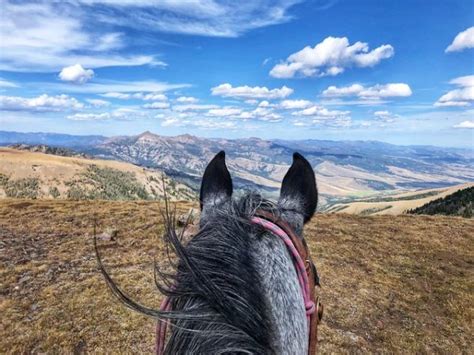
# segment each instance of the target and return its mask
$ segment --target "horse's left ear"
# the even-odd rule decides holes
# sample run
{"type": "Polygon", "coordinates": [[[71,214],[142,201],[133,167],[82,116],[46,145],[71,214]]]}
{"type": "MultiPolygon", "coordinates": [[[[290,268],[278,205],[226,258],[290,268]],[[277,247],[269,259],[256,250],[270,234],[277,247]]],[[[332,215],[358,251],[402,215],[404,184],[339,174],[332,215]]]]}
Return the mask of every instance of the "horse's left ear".
{"type": "Polygon", "coordinates": [[[233,187],[230,174],[225,163],[225,152],[221,151],[213,158],[206,168],[202,180],[200,192],[200,200],[201,210],[207,205],[216,205],[229,200],[233,191],[233,187]]]}
{"type": "Polygon", "coordinates": [[[318,196],[315,175],[310,163],[299,153],[294,153],[293,158],[293,163],[285,176],[282,183],[279,201],[280,208],[289,209],[302,214],[304,218],[304,223],[308,222],[316,211],[318,196]]]}

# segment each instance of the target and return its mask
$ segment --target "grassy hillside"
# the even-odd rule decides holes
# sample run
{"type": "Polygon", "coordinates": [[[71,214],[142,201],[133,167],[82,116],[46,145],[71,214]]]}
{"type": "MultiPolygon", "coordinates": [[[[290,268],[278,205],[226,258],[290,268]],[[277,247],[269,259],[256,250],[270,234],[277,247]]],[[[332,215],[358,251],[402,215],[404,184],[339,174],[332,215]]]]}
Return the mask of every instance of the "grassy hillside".
{"type": "Polygon", "coordinates": [[[434,215],[438,214],[447,215],[451,215],[467,217],[473,217],[474,213],[474,187],[468,187],[470,188],[463,189],[445,197],[434,200],[420,207],[407,211],[411,214],[421,214],[434,215]]]}
{"type": "MultiPolygon", "coordinates": [[[[0,353],[70,353],[74,352],[121,353],[152,353],[154,341],[154,321],[132,312],[117,303],[110,293],[97,269],[91,237],[93,219],[98,218],[99,232],[112,229],[117,231],[114,240],[99,240],[99,246],[106,265],[116,281],[134,298],[152,307],[159,307],[161,297],[154,288],[152,266],[154,255],[161,265],[165,265],[166,252],[159,236],[162,231],[160,203],[148,201],[118,202],[114,201],[14,200],[0,200],[0,305],[1,321],[0,353]]],[[[321,353],[465,353],[474,347],[472,326],[474,297],[472,262],[474,255],[474,220],[455,217],[402,215],[398,216],[358,216],[342,214],[316,215],[307,227],[306,235],[321,277],[325,314],[319,335],[321,353]]],[[[180,203],[177,211],[186,212],[193,203],[180,203]]]]}
{"type": "MultiPolygon", "coordinates": [[[[163,191],[162,176],[164,176],[170,199],[187,200],[195,198],[195,193],[185,185],[177,183],[159,171],[146,169],[127,163],[106,160],[90,159],[79,156],[63,156],[6,148],[0,148],[0,198],[67,199],[81,200],[86,199],[123,200],[159,199],[163,197],[163,191]]],[[[59,152],[63,154],[68,153],[65,149],[59,152]]]]}
{"type": "Polygon", "coordinates": [[[368,198],[354,199],[350,199],[332,204],[328,208],[324,209],[324,212],[344,213],[364,215],[397,215],[405,213],[408,211],[424,205],[434,200],[448,196],[462,189],[474,186],[474,182],[445,188],[421,190],[388,195],[380,195],[368,198]]]}

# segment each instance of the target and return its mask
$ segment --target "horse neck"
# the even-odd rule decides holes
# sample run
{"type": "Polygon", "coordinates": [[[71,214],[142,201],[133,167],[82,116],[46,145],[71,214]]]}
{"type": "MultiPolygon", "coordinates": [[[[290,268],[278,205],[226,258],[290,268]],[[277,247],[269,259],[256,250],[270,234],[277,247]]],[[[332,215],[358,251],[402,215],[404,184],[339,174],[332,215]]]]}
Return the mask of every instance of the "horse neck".
{"type": "Polygon", "coordinates": [[[268,305],[268,317],[272,326],[271,341],[272,347],[277,354],[304,354],[308,352],[308,328],[302,293],[291,257],[286,247],[282,241],[272,235],[265,235],[265,237],[256,239],[252,251],[255,266],[261,280],[265,299],[268,305]]]}

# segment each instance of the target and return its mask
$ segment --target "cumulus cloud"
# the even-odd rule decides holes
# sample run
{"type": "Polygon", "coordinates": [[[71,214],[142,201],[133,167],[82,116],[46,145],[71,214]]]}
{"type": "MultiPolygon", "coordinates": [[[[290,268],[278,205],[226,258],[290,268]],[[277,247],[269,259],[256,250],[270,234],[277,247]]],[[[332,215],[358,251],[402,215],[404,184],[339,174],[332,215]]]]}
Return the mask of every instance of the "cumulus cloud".
{"type": "Polygon", "coordinates": [[[111,103],[109,101],[98,99],[86,99],[85,101],[92,105],[92,106],[97,107],[105,107],[110,106],[111,103]]]}
{"type": "Polygon", "coordinates": [[[350,115],[350,111],[330,110],[320,105],[313,105],[305,109],[293,112],[292,115],[298,117],[297,119],[293,120],[293,125],[301,127],[311,127],[315,126],[336,127],[347,127],[351,126],[352,122],[350,115]]]}
{"type": "Polygon", "coordinates": [[[359,84],[354,84],[349,86],[343,87],[330,86],[325,90],[323,91],[322,96],[328,98],[353,97],[358,97],[362,99],[375,99],[397,97],[407,97],[412,95],[412,91],[408,84],[402,83],[390,83],[388,84],[379,84],[369,87],[365,87],[359,84]]]}
{"type": "Polygon", "coordinates": [[[173,110],[175,111],[182,112],[193,111],[197,111],[208,110],[218,108],[218,106],[217,105],[205,104],[189,104],[187,105],[177,105],[173,106],[173,110]]]}
{"type": "Polygon", "coordinates": [[[393,123],[398,116],[389,111],[385,110],[383,111],[378,111],[374,112],[374,115],[377,120],[381,122],[388,123],[393,123]]]}
{"type": "Polygon", "coordinates": [[[181,96],[177,98],[176,101],[180,103],[191,103],[189,104],[197,103],[199,101],[198,99],[194,97],[181,96]]]}
{"type": "Polygon", "coordinates": [[[229,97],[241,99],[264,99],[268,100],[275,99],[282,99],[287,97],[293,93],[293,89],[283,86],[281,88],[269,89],[266,87],[257,87],[259,86],[252,87],[245,85],[246,86],[233,87],[230,83],[226,83],[212,88],[211,91],[212,95],[216,96],[229,97]]]}
{"type": "Polygon", "coordinates": [[[62,95],[51,96],[44,94],[37,97],[31,98],[12,96],[0,96],[0,109],[10,111],[39,111],[43,112],[46,111],[57,111],[78,110],[84,108],[84,104],[80,102],[76,99],[67,95],[62,94],[62,95]]]}
{"type": "Polygon", "coordinates": [[[147,94],[143,94],[138,96],[138,98],[140,98],[146,101],[167,101],[168,99],[169,98],[165,95],[160,93],[149,93],[147,94]]]}
{"type": "Polygon", "coordinates": [[[244,100],[245,103],[251,105],[256,105],[260,102],[258,100],[252,99],[247,99],[249,100],[244,100]]]}
{"type": "Polygon", "coordinates": [[[81,64],[76,64],[71,66],[63,68],[59,74],[59,78],[63,81],[71,82],[79,84],[85,84],[88,80],[92,79],[94,75],[94,71],[90,69],[84,69],[81,64]]]}
{"type": "Polygon", "coordinates": [[[311,101],[305,100],[284,100],[279,103],[279,107],[283,109],[302,109],[307,108],[313,104],[311,101]]]}
{"type": "Polygon", "coordinates": [[[119,108],[113,111],[98,113],[77,113],[72,115],[68,115],[67,119],[75,121],[90,121],[113,120],[131,120],[139,118],[144,118],[148,117],[146,113],[134,109],[128,108],[119,108]]]}
{"type": "Polygon", "coordinates": [[[144,108],[151,109],[168,109],[170,106],[171,105],[167,102],[154,102],[152,103],[151,103],[143,105],[144,108]]]}
{"type": "Polygon", "coordinates": [[[207,129],[211,130],[220,129],[236,129],[238,124],[234,121],[226,121],[211,119],[199,118],[201,119],[184,119],[172,116],[164,119],[161,124],[164,127],[172,127],[170,126],[179,127],[191,127],[201,129],[207,129]]]}
{"type": "Polygon", "coordinates": [[[346,116],[350,114],[350,111],[330,110],[320,105],[314,105],[310,107],[302,110],[293,112],[292,115],[299,116],[311,116],[318,117],[333,118],[341,116],[346,116]]]}
{"type": "Polygon", "coordinates": [[[337,38],[335,37],[328,37],[320,43],[315,45],[314,47],[308,46],[297,52],[292,54],[284,61],[274,66],[270,72],[270,76],[277,78],[292,78],[296,76],[311,77],[334,76],[343,73],[346,69],[354,66],[359,67],[371,67],[376,65],[384,59],[391,58],[394,54],[394,49],[391,45],[385,44],[370,51],[368,44],[363,42],[357,42],[351,45],[346,37],[337,38]]]}
{"type": "Polygon", "coordinates": [[[341,117],[336,117],[330,120],[326,118],[318,118],[318,117],[307,119],[297,119],[292,122],[294,126],[301,127],[317,127],[340,128],[346,128],[351,126],[352,122],[351,117],[347,116],[339,116],[341,117]]]}
{"type": "Polygon", "coordinates": [[[451,52],[457,52],[466,49],[474,48],[474,26],[463,31],[456,35],[456,36],[451,44],[447,47],[445,51],[446,53],[451,52]]]}
{"type": "Polygon", "coordinates": [[[469,129],[474,129],[474,121],[471,121],[468,120],[461,122],[453,126],[454,128],[469,129]]]}
{"type": "Polygon", "coordinates": [[[207,113],[208,116],[221,117],[231,116],[235,116],[239,115],[242,111],[241,109],[228,107],[224,107],[222,108],[218,108],[210,109],[207,113]]]}
{"type": "Polygon", "coordinates": [[[167,101],[168,97],[165,95],[161,93],[148,93],[138,92],[134,93],[114,92],[106,92],[108,93],[101,94],[101,96],[111,98],[127,100],[130,99],[138,99],[146,101],[167,101]]]}
{"type": "Polygon", "coordinates": [[[457,86],[458,88],[447,92],[447,93],[440,97],[434,105],[438,107],[455,107],[470,106],[474,100],[474,75],[465,76],[456,78],[450,81],[450,84],[457,86]]]}
{"type": "Polygon", "coordinates": [[[274,112],[273,108],[268,106],[260,106],[250,111],[242,111],[240,115],[237,118],[244,120],[248,120],[255,119],[260,121],[273,122],[280,122],[283,118],[279,113],[274,112]]]}

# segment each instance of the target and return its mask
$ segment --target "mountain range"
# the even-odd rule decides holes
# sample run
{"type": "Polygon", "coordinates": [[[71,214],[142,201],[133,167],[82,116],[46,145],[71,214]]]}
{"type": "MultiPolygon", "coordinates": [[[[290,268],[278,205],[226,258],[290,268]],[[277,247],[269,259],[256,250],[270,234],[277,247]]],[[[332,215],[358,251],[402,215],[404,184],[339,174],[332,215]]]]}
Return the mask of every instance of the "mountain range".
{"type": "Polygon", "coordinates": [[[275,196],[279,189],[281,181],[291,162],[293,152],[298,151],[308,159],[315,171],[323,204],[332,204],[343,198],[357,198],[379,194],[388,194],[405,190],[412,190],[444,187],[474,181],[474,150],[470,149],[436,147],[432,146],[402,146],[374,141],[285,140],[265,140],[257,138],[238,139],[202,138],[190,135],[183,135],[171,137],[158,135],[148,132],[133,136],[79,136],[49,133],[24,133],[0,131],[0,145],[23,144],[44,144],[50,146],[70,148],[78,152],[105,159],[120,160],[144,167],[161,169],[175,179],[197,189],[205,166],[215,154],[221,150],[226,150],[227,163],[237,189],[257,189],[271,196],[275,196]]]}

